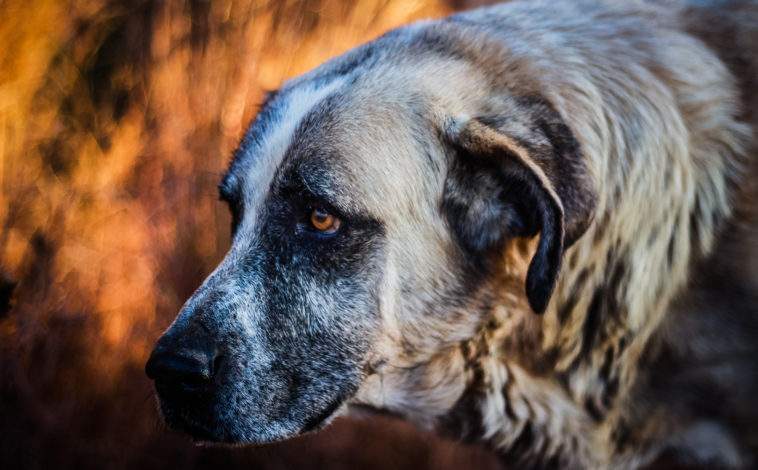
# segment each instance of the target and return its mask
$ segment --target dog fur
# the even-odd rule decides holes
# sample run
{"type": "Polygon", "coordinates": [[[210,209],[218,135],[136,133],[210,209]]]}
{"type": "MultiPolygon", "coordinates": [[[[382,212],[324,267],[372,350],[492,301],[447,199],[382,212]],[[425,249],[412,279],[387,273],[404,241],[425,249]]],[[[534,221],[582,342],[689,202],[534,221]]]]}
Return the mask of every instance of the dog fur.
{"type": "Polygon", "coordinates": [[[213,381],[199,393],[175,394],[165,378],[155,381],[166,421],[204,440],[227,442],[270,442],[320,427],[338,414],[367,408],[384,410],[464,440],[486,443],[508,462],[537,467],[638,468],[665,454],[683,461],[740,468],[752,465],[758,442],[753,423],[757,419],[758,251],[758,113],[758,5],[751,2],[515,1],[399,28],[287,83],[269,97],[242,142],[219,189],[235,214],[232,250],[187,303],[155,351],[196,348],[213,351],[213,381]],[[345,228],[329,239],[302,230],[302,218],[315,203],[340,216],[345,228]]]}

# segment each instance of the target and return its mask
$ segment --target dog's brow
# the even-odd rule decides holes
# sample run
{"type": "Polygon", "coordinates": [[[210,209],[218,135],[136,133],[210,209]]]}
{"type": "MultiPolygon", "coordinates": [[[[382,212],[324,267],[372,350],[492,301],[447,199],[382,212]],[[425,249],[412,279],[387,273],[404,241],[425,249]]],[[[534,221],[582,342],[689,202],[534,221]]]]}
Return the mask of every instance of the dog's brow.
{"type": "Polygon", "coordinates": [[[329,201],[334,199],[334,190],[323,180],[319,181],[309,172],[298,169],[293,174],[295,183],[303,189],[315,197],[329,201]]]}
{"type": "Polygon", "coordinates": [[[323,174],[318,174],[311,172],[306,168],[294,168],[286,180],[285,185],[296,192],[306,193],[312,198],[326,203],[344,214],[355,214],[356,209],[345,203],[344,198],[339,195],[343,192],[338,186],[333,177],[323,177],[323,174]]]}

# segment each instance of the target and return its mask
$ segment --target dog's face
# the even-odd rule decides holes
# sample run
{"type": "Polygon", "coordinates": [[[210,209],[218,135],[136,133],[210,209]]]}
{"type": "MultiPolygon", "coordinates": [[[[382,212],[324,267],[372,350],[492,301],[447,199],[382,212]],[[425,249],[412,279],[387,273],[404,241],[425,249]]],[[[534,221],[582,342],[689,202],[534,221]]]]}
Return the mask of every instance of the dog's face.
{"type": "Polygon", "coordinates": [[[233,215],[233,241],[227,256],[184,306],[177,319],[160,340],[147,366],[148,374],[154,379],[165,421],[205,441],[268,443],[322,426],[344,404],[359,397],[382,396],[369,405],[390,407],[391,383],[378,395],[371,379],[386,367],[414,368],[476,333],[489,302],[489,280],[508,273],[520,283],[515,295],[538,312],[544,310],[557,275],[566,230],[571,222],[547,174],[529,157],[530,152],[556,151],[547,131],[523,125],[530,116],[522,102],[506,95],[502,106],[515,112],[510,122],[498,123],[459,117],[469,102],[481,107],[483,86],[476,88],[479,98],[460,91],[454,99],[443,99],[440,90],[451,89],[451,79],[464,90],[477,80],[468,65],[431,60],[383,71],[340,70],[339,64],[287,85],[267,101],[242,144],[219,188],[233,215]],[[530,237],[543,233],[530,265],[502,267],[498,254],[510,240],[530,237]],[[509,127],[532,146],[527,149],[493,128],[509,127]]]}

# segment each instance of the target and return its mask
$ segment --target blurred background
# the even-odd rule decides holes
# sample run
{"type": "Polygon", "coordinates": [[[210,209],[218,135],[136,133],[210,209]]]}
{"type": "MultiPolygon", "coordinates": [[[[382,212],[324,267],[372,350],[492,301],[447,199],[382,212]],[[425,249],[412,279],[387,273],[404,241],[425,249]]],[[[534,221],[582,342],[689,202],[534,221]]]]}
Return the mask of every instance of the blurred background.
{"type": "Polygon", "coordinates": [[[365,421],[340,420],[325,432],[278,445],[242,450],[201,448],[161,427],[143,366],[153,344],[186,299],[221,258],[229,243],[229,214],[217,195],[216,185],[231,154],[266,91],[332,57],[391,28],[419,18],[439,16],[485,2],[432,0],[248,0],[234,1],[0,0],[0,331],[0,468],[205,468],[406,468],[423,469],[494,468],[492,457],[478,449],[460,447],[388,418],[365,421]]]}

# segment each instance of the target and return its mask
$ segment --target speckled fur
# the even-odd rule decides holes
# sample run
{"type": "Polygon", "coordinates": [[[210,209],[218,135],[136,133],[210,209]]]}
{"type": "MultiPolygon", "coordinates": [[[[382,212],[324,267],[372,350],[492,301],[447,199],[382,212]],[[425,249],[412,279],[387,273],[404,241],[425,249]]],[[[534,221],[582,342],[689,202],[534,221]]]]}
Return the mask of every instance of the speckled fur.
{"type": "MultiPolygon", "coordinates": [[[[755,351],[758,208],[753,80],[743,76],[756,71],[758,7],[740,1],[739,18],[700,2],[691,7],[679,2],[534,1],[509,3],[397,29],[288,83],[269,100],[243,142],[221,187],[226,198],[242,208],[230,255],[188,303],[171,332],[202,317],[239,366],[216,395],[210,434],[230,442],[263,442],[290,437],[303,429],[330,404],[342,404],[336,415],[366,406],[391,411],[420,425],[491,446],[506,461],[536,467],[637,468],[668,452],[695,461],[733,467],[749,467],[757,438],[687,400],[675,401],[686,383],[667,379],[689,376],[694,387],[758,389],[756,366],[740,357],[755,351]],[[266,236],[282,207],[290,207],[282,189],[292,168],[307,176],[305,185],[362,228],[346,268],[336,261],[347,256],[334,246],[317,264],[295,263],[299,249],[327,250],[319,245],[290,243],[286,229],[266,236]],[[461,153],[496,156],[502,149],[505,178],[517,178],[528,201],[488,201],[488,192],[512,196],[497,177],[475,176],[476,185],[455,183],[461,153]],[[555,282],[531,297],[524,287],[549,220],[561,226],[555,282]],[[532,218],[468,233],[467,228],[494,213],[516,218],[533,200],[552,211],[536,237],[532,218]],[[707,15],[722,15],[740,41],[741,53],[724,47],[724,35],[708,27],[707,15]],[[721,271],[718,281],[733,287],[733,305],[721,301],[717,290],[704,288],[714,266],[721,271]],[[731,373],[726,381],[696,361],[719,356],[731,373]],[[711,334],[712,327],[734,335],[733,343],[711,334]],[[535,314],[540,292],[546,293],[544,314],[535,314]],[[283,386],[301,368],[307,380],[283,386]],[[277,308],[262,306],[271,295],[279,301],[277,308]],[[688,334],[702,342],[689,345],[688,334]]],[[[758,414],[747,397],[730,405],[752,417],[758,414]]]]}

